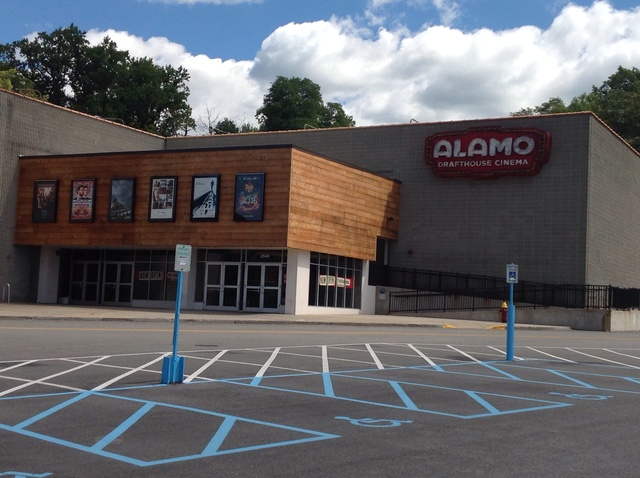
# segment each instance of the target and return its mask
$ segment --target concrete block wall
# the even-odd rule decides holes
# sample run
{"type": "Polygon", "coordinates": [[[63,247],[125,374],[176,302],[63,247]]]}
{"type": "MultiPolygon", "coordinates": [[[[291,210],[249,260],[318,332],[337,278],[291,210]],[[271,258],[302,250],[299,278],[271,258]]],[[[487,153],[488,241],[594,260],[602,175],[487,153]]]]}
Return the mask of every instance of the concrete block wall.
{"type": "Polygon", "coordinates": [[[591,113],[422,124],[410,124],[329,130],[310,130],[189,138],[172,138],[167,140],[167,149],[273,144],[289,144],[402,181],[399,240],[390,244],[389,264],[393,266],[485,275],[503,276],[506,263],[519,263],[521,280],[560,283],[583,283],[585,279],[587,212],[587,188],[591,113]],[[459,178],[440,178],[433,175],[424,161],[424,140],[432,134],[487,126],[540,128],[552,134],[551,159],[536,177],[506,177],[490,180],[459,178]]]}
{"type": "MultiPolygon", "coordinates": [[[[13,243],[18,177],[18,163],[20,155],[39,155],[163,149],[165,139],[103,120],[9,92],[0,89],[0,285],[11,284],[11,301],[36,301],[39,257],[39,247],[14,247],[13,243]]],[[[126,172],[114,171],[114,175],[126,172]]],[[[82,178],[82,170],[77,173],[82,178]]]]}
{"type": "Polygon", "coordinates": [[[588,216],[586,282],[592,284],[613,285],[619,287],[640,288],[640,156],[610,131],[607,127],[594,117],[591,121],[591,147],[588,189],[589,203],[588,216]]]}

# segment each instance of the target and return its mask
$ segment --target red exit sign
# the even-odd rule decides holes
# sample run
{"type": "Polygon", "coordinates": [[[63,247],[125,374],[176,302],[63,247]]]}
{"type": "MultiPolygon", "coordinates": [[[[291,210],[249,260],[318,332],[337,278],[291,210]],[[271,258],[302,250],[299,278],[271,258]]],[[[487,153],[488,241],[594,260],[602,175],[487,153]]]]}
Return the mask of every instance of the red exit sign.
{"type": "Polygon", "coordinates": [[[511,175],[535,175],[550,158],[551,136],[548,132],[531,128],[479,128],[458,132],[438,133],[427,138],[425,142],[425,159],[435,175],[443,177],[483,177],[488,178],[511,175]]]}

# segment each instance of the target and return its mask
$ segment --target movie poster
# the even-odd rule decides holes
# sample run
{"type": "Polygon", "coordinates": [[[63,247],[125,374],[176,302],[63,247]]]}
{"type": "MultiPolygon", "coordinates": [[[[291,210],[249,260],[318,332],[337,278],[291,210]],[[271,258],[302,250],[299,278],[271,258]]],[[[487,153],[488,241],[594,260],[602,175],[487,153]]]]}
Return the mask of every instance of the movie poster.
{"type": "Polygon", "coordinates": [[[201,175],[192,177],[191,217],[189,218],[193,221],[216,221],[218,218],[218,202],[220,182],[218,175],[201,175]]]}
{"type": "Polygon", "coordinates": [[[175,201],[177,190],[177,177],[151,177],[150,196],[149,221],[171,221],[175,220],[175,201]]]}
{"type": "Polygon", "coordinates": [[[34,182],[34,190],[32,216],[32,222],[37,223],[49,223],[56,222],[56,218],[58,191],[58,180],[39,180],[34,182]]]}
{"type": "Polygon", "coordinates": [[[94,208],[96,179],[76,179],[71,181],[71,197],[70,218],[70,222],[92,222],[94,219],[94,208]]]}
{"type": "Polygon", "coordinates": [[[234,221],[263,221],[264,197],[264,187],[265,177],[264,173],[245,173],[236,175],[234,213],[234,221]]]}
{"type": "Polygon", "coordinates": [[[108,218],[109,222],[132,222],[134,218],[135,192],[135,178],[113,178],[111,182],[110,198],[108,218]]]}

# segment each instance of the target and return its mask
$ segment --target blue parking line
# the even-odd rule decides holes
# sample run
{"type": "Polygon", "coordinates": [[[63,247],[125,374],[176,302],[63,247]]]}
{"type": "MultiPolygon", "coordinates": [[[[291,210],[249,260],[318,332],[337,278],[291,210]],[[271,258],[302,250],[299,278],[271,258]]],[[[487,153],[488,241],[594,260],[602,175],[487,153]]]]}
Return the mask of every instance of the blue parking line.
{"type": "MultiPolygon", "coordinates": [[[[402,410],[408,410],[425,413],[464,419],[469,419],[555,408],[574,406],[569,403],[518,396],[481,392],[470,390],[439,386],[420,383],[395,381],[340,373],[331,373],[332,376],[360,380],[364,380],[389,384],[403,403],[402,406],[390,403],[377,402],[336,395],[328,396],[322,393],[276,387],[266,385],[273,376],[265,377],[258,386],[253,385],[251,380],[242,381],[238,380],[219,380],[223,382],[244,386],[306,395],[329,398],[344,401],[402,410]],[[477,413],[465,415],[417,407],[401,386],[406,385],[464,393],[486,409],[488,413],[477,413]],[[529,406],[507,410],[500,410],[493,406],[485,399],[480,397],[493,397],[505,399],[517,400],[524,404],[536,403],[536,406],[529,406]]],[[[295,378],[302,375],[306,376],[310,374],[279,375],[278,378],[288,377],[295,378]]]]}
{"type": "Polygon", "coordinates": [[[501,414],[501,411],[492,405],[486,400],[481,397],[477,392],[466,390],[465,393],[489,411],[493,415],[501,414]]]}
{"type": "Polygon", "coordinates": [[[575,383],[584,388],[594,389],[596,387],[585,382],[576,379],[566,374],[556,370],[548,369],[549,372],[553,374],[575,383]]]}
{"type": "MultiPolygon", "coordinates": [[[[143,467],[179,462],[216,456],[312,442],[322,440],[339,438],[339,435],[235,416],[184,406],[116,395],[111,391],[86,391],[84,392],[73,392],[75,396],[68,400],[28,419],[15,426],[0,424],[0,430],[4,430],[69,448],[120,461],[136,466],[143,467]],[[163,407],[223,418],[222,423],[207,445],[196,453],[180,456],[146,461],[144,460],[104,450],[112,443],[137,423],[154,407],[163,407]],[[97,396],[126,401],[141,403],[141,408],[123,422],[112,431],[93,445],[88,446],[29,430],[28,426],[44,418],[49,417],[62,410],[91,396],[97,396]],[[301,434],[300,438],[288,439],[255,445],[237,447],[220,450],[222,445],[236,424],[247,423],[301,434]]],[[[29,399],[70,394],[65,392],[58,394],[28,395],[22,398],[29,399]]],[[[125,389],[147,388],[146,385],[141,387],[128,387],[125,389]]]]}
{"type": "Polygon", "coordinates": [[[115,429],[91,447],[94,450],[101,450],[118,438],[136,423],[156,405],[152,403],[147,403],[115,429]]]}
{"type": "Polygon", "coordinates": [[[238,418],[229,416],[226,417],[216,433],[205,448],[203,452],[205,454],[213,454],[217,453],[220,447],[224,440],[228,435],[231,430],[237,419],[238,418]]]}
{"type": "Polygon", "coordinates": [[[331,397],[335,397],[335,393],[333,387],[333,385],[330,373],[323,373],[322,376],[325,396],[331,397]]]}
{"type": "Polygon", "coordinates": [[[418,411],[419,409],[416,404],[412,401],[397,381],[389,381],[391,386],[402,401],[409,410],[413,410],[418,411]]]}
{"type": "Polygon", "coordinates": [[[49,409],[38,414],[31,418],[26,420],[15,426],[16,429],[22,429],[65,408],[83,399],[92,394],[92,392],[88,391],[86,392],[80,393],[76,396],[64,402],[49,409]]]}
{"type": "Polygon", "coordinates": [[[501,374],[510,379],[518,381],[522,380],[521,378],[511,374],[499,368],[492,365],[492,363],[488,362],[483,362],[479,364],[489,369],[501,374]]]}

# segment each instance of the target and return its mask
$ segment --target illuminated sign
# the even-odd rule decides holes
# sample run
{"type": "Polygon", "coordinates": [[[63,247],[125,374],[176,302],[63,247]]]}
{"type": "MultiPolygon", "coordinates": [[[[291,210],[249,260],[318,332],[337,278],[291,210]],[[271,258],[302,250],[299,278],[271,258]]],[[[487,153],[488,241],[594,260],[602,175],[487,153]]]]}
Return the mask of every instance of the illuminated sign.
{"type": "Polygon", "coordinates": [[[511,175],[535,175],[549,159],[552,138],[548,132],[532,128],[494,128],[488,127],[455,132],[438,133],[427,138],[425,142],[425,159],[435,175],[443,177],[483,177],[487,178],[511,175]]]}

